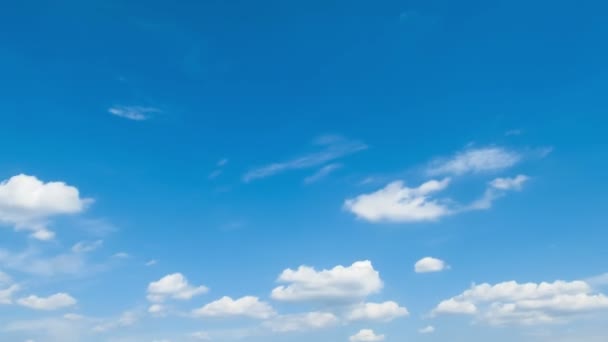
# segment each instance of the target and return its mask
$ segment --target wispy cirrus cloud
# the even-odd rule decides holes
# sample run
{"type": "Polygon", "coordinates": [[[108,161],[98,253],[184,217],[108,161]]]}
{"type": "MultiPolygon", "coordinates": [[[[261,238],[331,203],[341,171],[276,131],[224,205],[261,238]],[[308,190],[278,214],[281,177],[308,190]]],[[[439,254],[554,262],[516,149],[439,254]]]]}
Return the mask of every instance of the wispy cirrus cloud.
{"type": "Polygon", "coordinates": [[[511,167],[522,161],[522,155],[516,152],[500,147],[485,147],[481,148],[474,148],[461,151],[450,157],[444,158],[439,158],[430,163],[427,169],[427,173],[432,176],[443,175],[461,175],[471,173],[489,172],[503,170],[511,167]]]}
{"type": "Polygon", "coordinates": [[[310,176],[304,179],[304,183],[309,184],[311,184],[319,181],[325,178],[335,171],[341,168],[342,166],[341,164],[337,163],[332,163],[321,168],[316,172],[310,176]]]}
{"type": "Polygon", "coordinates": [[[314,140],[314,145],[322,147],[320,151],[315,152],[284,161],[272,163],[261,167],[255,168],[245,173],[242,178],[244,182],[248,182],[276,175],[288,171],[293,170],[313,168],[358,152],[367,149],[367,145],[359,141],[351,140],[338,136],[324,136],[314,140]]]}
{"type": "Polygon", "coordinates": [[[112,115],[131,120],[136,121],[143,121],[149,119],[153,114],[162,112],[157,108],[152,107],[136,106],[126,106],[118,105],[109,108],[108,111],[112,115]]]}

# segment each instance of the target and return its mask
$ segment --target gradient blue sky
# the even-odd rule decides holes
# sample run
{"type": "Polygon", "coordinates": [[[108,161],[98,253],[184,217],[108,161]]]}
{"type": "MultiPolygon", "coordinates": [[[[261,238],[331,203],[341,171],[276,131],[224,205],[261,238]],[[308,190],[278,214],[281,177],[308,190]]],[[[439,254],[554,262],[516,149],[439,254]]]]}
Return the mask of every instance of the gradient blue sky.
{"type": "Polygon", "coordinates": [[[377,1],[37,1],[6,3],[0,12],[0,328],[0,340],[9,342],[134,341],[354,341],[606,341],[608,312],[607,195],[608,61],[606,5],[600,1],[377,1]]]}

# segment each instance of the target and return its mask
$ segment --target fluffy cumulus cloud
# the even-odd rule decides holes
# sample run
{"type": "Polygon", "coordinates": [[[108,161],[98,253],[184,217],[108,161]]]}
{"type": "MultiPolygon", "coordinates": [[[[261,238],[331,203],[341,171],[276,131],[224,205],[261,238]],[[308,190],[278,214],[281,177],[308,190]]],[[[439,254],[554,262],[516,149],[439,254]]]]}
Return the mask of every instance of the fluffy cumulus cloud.
{"type": "Polygon", "coordinates": [[[600,293],[593,293],[591,286],[583,281],[576,281],[568,282],[562,281],[520,284],[514,281],[510,281],[492,285],[488,284],[474,285],[459,295],[443,301],[433,310],[433,315],[446,314],[459,314],[472,315],[478,320],[494,325],[524,324],[525,325],[566,322],[580,315],[599,310],[608,310],[608,297],[600,293]]]}
{"type": "Polygon", "coordinates": [[[388,322],[400,317],[408,316],[409,312],[405,307],[401,307],[398,303],[391,301],[387,301],[382,303],[364,303],[353,306],[347,314],[346,317],[349,321],[358,321],[362,320],[373,321],[381,321],[388,322]]]}
{"type": "Polygon", "coordinates": [[[434,193],[444,190],[450,183],[449,177],[442,180],[430,180],[414,188],[406,187],[402,181],[396,181],[389,184],[384,188],[369,194],[363,194],[351,199],[347,199],[344,204],[344,208],[362,219],[373,222],[402,222],[433,221],[449,214],[451,211],[446,204],[430,197],[434,193]]]}
{"type": "Polygon", "coordinates": [[[47,297],[39,297],[35,295],[32,295],[18,300],[17,303],[22,306],[37,310],[56,310],[72,306],[77,303],[76,299],[65,293],[58,293],[47,297]]]}
{"type": "Polygon", "coordinates": [[[173,273],[165,276],[157,281],[151,282],[148,286],[148,291],[147,299],[153,302],[162,302],[168,298],[183,300],[188,300],[193,297],[207,292],[208,288],[202,285],[200,286],[191,286],[186,278],[180,273],[173,273]]]}
{"type": "Polygon", "coordinates": [[[362,329],[357,333],[349,338],[349,342],[371,342],[384,341],[385,339],[385,335],[380,335],[376,334],[373,330],[369,329],[362,329]]]}
{"type": "Polygon", "coordinates": [[[61,182],[44,182],[33,176],[20,174],[0,183],[0,223],[8,224],[19,230],[27,230],[32,231],[32,237],[42,240],[46,240],[54,238],[54,233],[47,228],[48,222],[51,217],[59,215],[74,214],[83,211],[91,200],[81,198],[77,188],[61,182]]]}
{"type": "Polygon", "coordinates": [[[458,153],[450,158],[443,158],[435,160],[428,169],[428,173],[433,176],[438,175],[450,174],[455,175],[460,175],[468,173],[476,173],[502,170],[513,166],[519,162],[522,158],[520,154],[500,147],[485,147],[483,148],[469,149],[458,153]]]}
{"type": "Polygon", "coordinates": [[[448,265],[443,260],[431,257],[424,257],[416,262],[414,268],[416,273],[422,273],[439,272],[444,270],[448,268],[448,265]]]}
{"type": "Polygon", "coordinates": [[[230,297],[225,296],[220,299],[210,303],[200,308],[193,311],[193,315],[200,317],[231,317],[240,316],[261,319],[267,319],[275,315],[275,312],[269,304],[261,301],[256,297],[250,296],[246,296],[235,300],[230,297]]]}
{"type": "Polygon", "coordinates": [[[318,271],[311,267],[305,266],[300,266],[297,270],[288,269],[284,270],[277,280],[288,285],[277,286],[273,291],[271,295],[273,299],[283,301],[290,301],[294,302],[301,301],[340,302],[356,301],[381,290],[383,285],[379,272],[374,269],[371,261],[358,261],[347,267],[339,265],[331,269],[318,271]]]}
{"type": "Polygon", "coordinates": [[[280,332],[282,333],[287,332],[304,331],[315,330],[335,326],[339,321],[338,317],[332,313],[326,312],[311,312],[307,313],[277,316],[269,321],[264,322],[264,326],[275,332],[280,332]]]}

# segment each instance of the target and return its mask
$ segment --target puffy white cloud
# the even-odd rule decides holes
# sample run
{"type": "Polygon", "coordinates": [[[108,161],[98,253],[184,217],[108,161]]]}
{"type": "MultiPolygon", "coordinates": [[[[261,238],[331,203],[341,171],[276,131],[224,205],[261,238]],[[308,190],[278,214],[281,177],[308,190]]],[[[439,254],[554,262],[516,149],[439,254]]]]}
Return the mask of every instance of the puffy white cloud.
{"type": "Polygon", "coordinates": [[[278,332],[288,332],[301,331],[316,330],[336,325],[339,320],[334,314],[327,312],[309,312],[309,313],[286,315],[278,316],[271,320],[264,322],[264,325],[273,331],[278,332]]]}
{"type": "Polygon", "coordinates": [[[153,304],[148,308],[148,312],[152,314],[159,314],[165,311],[165,307],[163,305],[159,304],[153,304]]]}
{"type": "Polygon", "coordinates": [[[346,316],[348,320],[353,321],[363,320],[376,321],[391,321],[397,318],[407,316],[409,315],[408,310],[404,307],[399,306],[399,304],[393,301],[387,301],[382,303],[363,303],[352,307],[346,316]]]}
{"type": "Polygon", "coordinates": [[[248,182],[258,179],[269,177],[287,171],[292,170],[312,168],[366,149],[366,145],[360,142],[346,139],[338,136],[326,136],[316,139],[315,144],[323,147],[323,150],[286,161],[278,162],[254,169],[246,173],[243,177],[243,181],[248,182]]]}
{"type": "Polygon", "coordinates": [[[279,277],[277,281],[289,284],[277,287],[272,291],[271,297],[276,300],[285,301],[327,301],[331,302],[350,301],[355,301],[363,298],[371,294],[379,292],[383,286],[382,280],[370,261],[358,261],[347,267],[339,265],[329,270],[324,270],[318,271],[311,267],[305,266],[300,266],[297,270],[285,269],[279,277]]]}
{"type": "Polygon", "coordinates": [[[8,288],[2,289],[0,289],[0,304],[8,305],[13,303],[13,299],[12,299],[15,292],[19,291],[20,287],[20,286],[16,284],[11,284],[8,288]]]}
{"type": "Polygon", "coordinates": [[[439,272],[444,270],[448,268],[448,265],[443,260],[431,257],[424,257],[416,262],[414,267],[416,273],[422,273],[439,272]]]}
{"type": "Polygon", "coordinates": [[[75,253],[86,253],[94,251],[99,248],[103,245],[103,240],[98,240],[90,242],[86,241],[81,241],[77,243],[72,247],[72,251],[75,253]]]}
{"type": "Polygon", "coordinates": [[[415,188],[410,188],[404,185],[403,181],[396,181],[389,184],[384,188],[369,194],[363,194],[351,199],[345,201],[344,208],[356,215],[358,217],[373,222],[405,222],[428,221],[436,220],[451,213],[450,208],[445,204],[437,200],[430,198],[430,195],[445,189],[450,184],[450,178],[439,180],[430,180],[415,188]]]}
{"type": "Polygon", "coordinates": [[[422,334],[430,334],[435,332],[435,328],[433,326],[429,325],[430,326],[427,326],[418,330],[419,333],[422,334]]]}
{"type": "Polygon", "coordinates": [[[501,190],[522,190],[523,184],[529,180],[528,176],[519,174],[515,177],[511,178],[497,178],[493,180],[490,184],[493,188],[501,190]]]}
{"type": "Polygon", "coordinates": [[[75,305],[77,303],[76,299],[65,293],[58,293],[47,297],[39,297],[35,295],[19,299],[17,303],[22,306],[37,310],[56,310],[64,308],[75,305]]]}
{"type": "Polygon", "coordinates": [[[356,334],[350,337],[349,340],[351,342],[371,342],[384,341],[385,339],[385,335],[377,335],[373,330],[369,329],[362,329],[356,334]]]}
{"type": "Polygon", "coordinates": [[[32,237],[42,240],[48,240],[54,237],[54,233],[47,228],[48,220],[54,216],[79,213],[84,210],[87,204],[93,201],[89,199],[80,198],[79,190],[62,182],[51,182],[45,183],[33,176],[20,174],[0,183],[0,223],[12,225],[18,230],[27,230],[32,231],[32,237]]]}
{"type": "Polygon", "coordinates": [[[201,317],[221,317],[242,316],[260,319],[266,319],[275,315],[275,311],[273,309],[268,303],[260,301],[257,297],[250,296],[246,296],[235,300],[227,296],[225,296],[220,299],[205,305],[201,308],[194,310],[193,315],[201,317]]]}
{"type": "Polygon", "coordinates": [[[459,301],[453,298],[443,301],[434,309],[433,314],[475,314],[477,311],[477,307],[473,303],[466,301],[459,301]]]}
{"type": "Polygon", "coordinates": [[[127,119],[137,121],[141,121],[149,119],[151,114],[158,113],[161,111],[156,108],[151,107],[135,106],[115,106],[108,109],[108,112],[113,115],[127,119]]]}
{"type": "Polygon", "coordinates": [[[197,287],[191,286],[186,278],[180,273],[173,273],[165,276],[159,280],[150,283],[148,287],[148,293],[147,298],[153,302],[162,302],[167,298],[171,298],[181,300],[188,300],[193,297],[207,292],[208,288],[202,285],[197,287]]]}
{"type": "Polygon", "coordinates": [[[469,289],[457,296],[441,302],[433,311],[434,315],[447,313],[475,315],[476,319],[497,325],[518,324],[535,324],[559,322],[566,321],[574,318],[578,315],[597,310],[608,310],[608,297],[600,293],[594,294],[590,285],[583,281],[576,281],[568,282],[562,281],[520,284],[514,281],[510,281],[492,285],[488,284],[474,285],[469,289]]]}
{"type": "Polygon", "coordinates": [[[522,158],[518,153],[499,147],[483,147],[485,148],[470,149],[460,152],[450,158],[446,158],[435,160],[428,169],[429,175],[440,175],[447,174],[460,175],[468,173],[476,173],[502,170],[513,166],[519,162],[522,158]]]}

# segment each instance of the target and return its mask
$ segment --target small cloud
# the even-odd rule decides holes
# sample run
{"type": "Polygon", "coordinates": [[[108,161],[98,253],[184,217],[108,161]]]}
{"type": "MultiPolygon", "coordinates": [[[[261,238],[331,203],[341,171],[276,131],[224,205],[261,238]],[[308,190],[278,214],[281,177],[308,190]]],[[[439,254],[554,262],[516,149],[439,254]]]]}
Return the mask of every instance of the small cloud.
{"type": "Polygon", "coordinates": [[[131,256],[128,253],[124,252],[118,252],[113,255],[114,258],[123,259],[129,258],[131,256]]]}
{"type": "Polygon", "coordinates": [[[259,298],[251,296],[246,296],[235,300],[230,297],[226,296],[193,311],[194,316],[201,317],[235,317],[239,316],[260,319],[267,319],[277,314],[272,307],[267,303],[259,300],[259,298]]]}
{"type": "Polygon", "coordinates": [[[225,166],[228,162],[229,160],[226,158],[222,158],[224,159],[219,160],[216,164],[217,167],[221,167],[225,166]]]}
{"type": "Polygon", "coordinates": [[[103,245],[103,240],[97,240],[92,242],[82,241],[77,243],[72,247],[72,251],[75,253],[86,253],[94,251],[99,248],[103,245]]]}
{"type": "Polygon", "coordinates": [[[321,151],[308,154],[303,156],[288,160],[269,164],[258,168],[252,169],[243,176],[243,181],[248,182],[276,175],[291,170],[306,169],[313,168],[358,152],[367,149],[367,145],[360,142],[337,136],[323,136],[315,139],[314,144],[323,148],[321,151]]]}
{"type": "Polygon", "coordinates": [[[383,288],[383,283],[378,272],[369,260],[355,262],[349,266],[338,265],[331,269],[318,271],[308,266],[300,266],[297,270],[288,269],[284,270],[277,280],[288,285],[279,286],[272,290],[271,296],[274,300],[290,302],[355,302],[372,294],[377,293],[383,288]]]}
{"type": "Polygon", "coordinates": [[[422,334],[430,334],[435,332],[435,328],[433,326],[429,325],[430,326],[427,326],[418,330],[419,333],[422,334]]]}
{"type": "Polygon", "coordinates": [[[440,272],[450,267],[444,261],[436,258],[430,257],[426,257],[417,261],[414,268],[416,273],[423,273],[440,272]]]}
{"type": "Polygon", "coordinates": [[[442,180],[431,180],[426,182],[415,188],[406,187],[402,181],[396,181],[389,184],[384,188],[369,194],[363,194],[351,199],[347,199],[344,204],[344,208],[354,214],[358,217],[373,222],[402,222],[433,221],[450,214],[450,210],[447,205],[435,200],[428,198],[431,194],[441,191],[447,187],[451,181],[448,177],[442,180]]]}
{"type": "Polygon", "coordinates": [[[308,331],[321,329],[336,325],[339,321],[338,317],[331,313],[327,312],[307,312],[309,313],[293,314],[277,316],[271,320],[265,321],[263,325],[272,331],[281,333],[303,331],[308,331]]]}
{"type": "Polygon", "coordinates": [[[501,190],[516,190],[518,191],[522,189],[524,183],[528,181],[529,177],[525,175],[518,175],[513,178],[497,178],[493,180],[490,184],[493,188],[501,190]]]}
{"type": "Polygon", "coordinates": [[[362,329],[356,334],[350,337],[349,340],[351,342],[375,342],[384,341],[385,339],[385,335],[377,335],[373,330],[369,329],[362,329]]]}
{"type": "Polygon", "coordinates": [[[158,262],[157,260],[153,259],[148,261],[145,263],[145,266],[149,266],[148,267],[156,265],[158,262]]]}
{"type": "Polygon", "coordinates": [[[34,295],[17,300],[17,303],[22,306],[37,310],[47,310],[45,311],[55,310],[75,305],[78,302],[68,294],[64,293],[58,293],[45,298],[34,295]]]}
{"type": "Polygon", "coordinates": [[[461,175],[469,173],[477,173],[497,171],[509,168],[521,161],[522,157],[520,154],[500,147],[483,147],[485,148],[470,149],[460,152],[453,156],[448,158],[441,158],[433,161],[426,171],[431,176],[450,174],[448,175],[461,175]]]}
{"type": "Polygon", "coordinates": [[[161,112],[159,109],[151,107],[133,106],[115,106],[108,109],[108,112],[113,115],[131,120],[138,121],[143,121],[149,119],[152,114],[161,112]]]}
{"type": "Polygon", "coordinates": [[[179,273],[174,273],[165,276],[157,281],[149,283],[148,288],[148,293],[147,297],[149,301],[159,303],[163,302],[165,299],[169,298],[181,300],[188,300],[198,295],[208,292],[208,288],[202,285],[197,287],[190,285],[186,277],[179,273]]]}
{"type": "Polygon", "coordinates": [[[336,163],[332,164],[330,164],[323,167],[317,171],[317,172],[310,176],[304,179],[304,183],[309,184],[317,182],[328,176],[330,174],[336,170],[340,169],[343,165],[336,163]]]}

